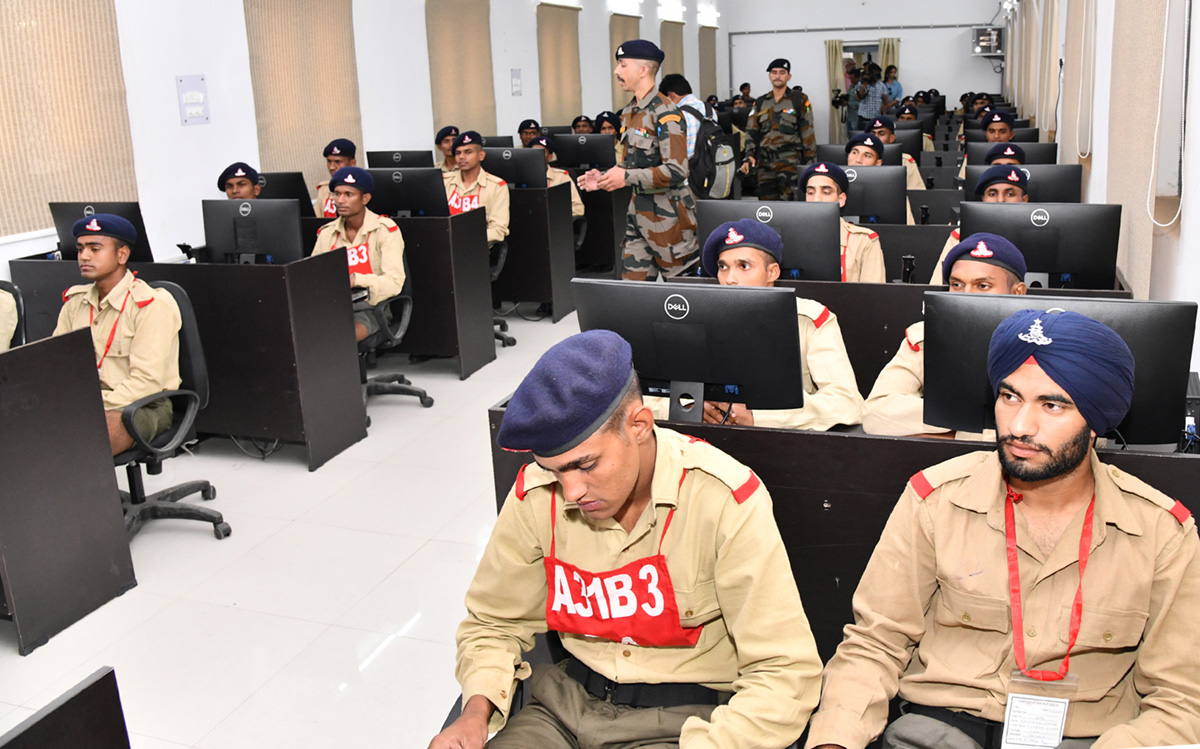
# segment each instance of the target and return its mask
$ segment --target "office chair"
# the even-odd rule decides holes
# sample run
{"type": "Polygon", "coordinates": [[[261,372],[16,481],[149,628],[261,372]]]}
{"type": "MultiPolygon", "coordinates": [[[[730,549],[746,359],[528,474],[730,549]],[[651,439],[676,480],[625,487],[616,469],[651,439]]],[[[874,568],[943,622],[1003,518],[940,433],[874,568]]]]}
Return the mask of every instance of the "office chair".
{"type": "Polygon", "coordinates": [[[10,343],[10,348],[26,344],[25,315],[23,300],[19,287],[8,281],[0,280],[0,290],[7,291],[13,296],[17,310],[17,325],[10,343]]]}
{"type": "Polygon", "coordinates": [[[206,480],[191,481],[146,496],[140,465],[145,464],[147,473],[158,476],[162,471],[162,462],[175,456],[183,444],[195,437],[194,423],[199,410],[207,405],[209,393],[208,375],[196,319],[187,293],[175,283],[164,281],[150,281],[148,285],[168,291],[176,301],[181,315],[179,355],[180,389],[161,392],[143,398],[125,407],[122,414],[122,422],[134,441],[134,446],[114,457],[114,466],[125,466],[130,490],[121,492],[127,533],[130,538],[134,537],[146,521],[157,519],[189,519],[212,523],[215,537],[221,539],[231,535],[231,529],[219,512],[180,500],[198,492],[205,501],[216,497],[216,489],[206,480]],[[133,416],[140,409],[164,397],[170,398],[175,409],[171,428],[147,443],[134,427],[133,416]]]}
{"type": "MultiPolygon", "coordinates": [[[[489,262],[492,282],[496,281],[503,269],[507,255],[507,242],[503,240],[489,245],[489,262]]],[[[500,317],[493,317],[493,325],[500,328],[494,332],[494,338],[500,342],[502,347],[514,346],[518,342],[511,336],[507,335],[508,325],[507,321],[500,317]]]]}
{"type": "Polygon", "coordinates": [[[368,379],[366,373],[369,359],[373,359],[378,350],[393,348],[401,343],[410,322],[412,310],[412,299],[411,294],[412,278],[408,271],[406,256],[403,261],[405,276],[404,286],[399,294],[374,305],[373,310],[379,329],[358,344],[360,379],[364,387],[363,396],[365,403],[368,396],[387,394],[410,395],[418,398],[423,407],[431,407],[435,401],[422,389],[416,387],[401,373],[384,374],[368,379]],[[390,309],[392,314],[390,321],[386,312],[390,309]]]}
{"type": "Polygon", "coordinates": [[[574,244],[575,252],[578,253],[582,247],[586,237],[588,226],[586,215],[573,219],[574,244]]]}

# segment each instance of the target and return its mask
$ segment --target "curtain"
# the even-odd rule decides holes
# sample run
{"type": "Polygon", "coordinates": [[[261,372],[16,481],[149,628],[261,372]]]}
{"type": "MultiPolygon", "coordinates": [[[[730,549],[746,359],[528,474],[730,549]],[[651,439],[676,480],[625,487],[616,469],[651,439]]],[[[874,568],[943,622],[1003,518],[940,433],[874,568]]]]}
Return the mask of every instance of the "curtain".
{"type": "Polygon", "coordinates": [[[567,125],[582,112],[582,101],[579,44],[579,8],[552,5],[543,3],[537,6],[537,29],[541,111],[542,123],[548,125],[567,125]]]}
{"type": "Polygon", "coordinates": [[[879,41],[879,63],[882,69],[886,70],[889,65],[895,65],[899,68],[899,52],[900,38],[881,38],[879,41]]]}
{"type": "Polygon", "coordinates": [[[1041,139],[1046,142],[1055,141],[1058,127],[1056,106],[1059,98],[1059,83],[1057,59],[1059,32],[1059,9],[1058,0],[1042,0],[1041,43],[1039,53],[1040,64],[1039,69],[1037,118],[1034,124],[1041,128],[1041,139]]]}
{"type": "Polygon", "coordinates": [[[671,21],[663,21],[660,25],[660,47],[663,51],[665,56],[660,71],[662,75],[671,74],[684,74],[683,23],[671,21]]]}
{"type": "MultiPolygon", "coordinates": [[[[609,55],[606,63],[610,72],[615,66],[615,60],[613,56],[618,46],[629,40],[640,38],[640,17],[613,13],[610,17],[610,36],[609,55]]],[[[612,81],[613,106],[612,110],[619,114],[632,98],[632,95],[622,90],[613,76],[612,81]]]]}
{"type": "Polygon", "coordinates": [[[329,141],[342,137],[353,140],[362,152],[363,148],[351,0],[245,0],[244,5],[260,155],[261,171],[302,171],[306,182],[315,193],[315,183],[329,178],[321,152],[329,141]]]}
{"type": "Polygon", "coordinates": [[[699,98],[704,99],[710,95],[717,94],[717,62],[716,39],[717,28],[713,27],[701,26],[698,33],[699,43],[700,81],[697,93],[699,98]]]}
{"type": "MultiPolygon", "coordinates": [[[[1065,62],[1065,71],[1062,87],[1062,122],[1058,128],[1059,163],[1077,163],[1085,161],[1091,154],[1092,136],[1092,107],[1095,57],[1094,38],[1095,11],[1094,0],[1074,0],[1068,3],[1067,18],[1065,62]]],[[[1088,183],[1088,165],[1085,165],[1084,185],[1088,183]]]]}
{"type": "MultiPolygon", "coordinates": [[[[831,97],[834,89],[845,91],[845,76],[843,58],[843,45],[842,40],[826,40],[825,44],[827,67],[827,74],[831,97]]],[[[844,143],[846,139],[846,134],[842,124],[842,116],[845,109],[830,107],[827,143],[844,143]]]]}
{"type": "Polygon", "coordinates": [[[53,227],[48,201],[132,201],[137,199],[131,138],[113,0],[7,0],[0,7],[0,121],[0,151],[4,152],[6,169],[0,170],[0,189],[6,197],[0,204],[0,236],[53,227]]]}
{"type": "MultiPolygon", "coordinates": [[[[429,54],[431,85],[435,130],[447,125],[454,125],[465,131],[469,129],[488,135],[497,133],[495,93],[494,89],[489,15],[490,0],[438,0],[425,3],[426,28],[429,54]]],[[[388,95],[403,95],[391,91],[388,95]]]]}

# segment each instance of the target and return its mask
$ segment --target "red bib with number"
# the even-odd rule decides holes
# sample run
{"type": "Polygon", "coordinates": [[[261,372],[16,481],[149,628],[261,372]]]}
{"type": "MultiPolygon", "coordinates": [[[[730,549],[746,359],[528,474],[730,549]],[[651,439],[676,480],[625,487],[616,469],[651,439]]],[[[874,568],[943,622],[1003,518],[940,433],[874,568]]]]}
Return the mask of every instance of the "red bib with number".
{"type": "Polygon", "coordinates": [[[368,243],[366,242],[354,247],[348,247],[346,251],[349,270],[351,274],[357,273],[364,274],[369,274],[373,273],[368,250],[368,243]]]}
{"type": "Polygon", "coordinates": [[[548,628],[555,631],[596,637],[639,646],[664,647],[694,647],[700,636],[703,627],[682,628],[673,587],[661,545],[675,512],[672,508],[665,521],[658,554],[635,561],[615,570],[593,573],[555,558],[556,490],[551,487],[552,534],[550,554],[544,558],[548,588],[546,619],[548,628]]]}
{"type": "Polygon", "coordinates": [[[322,208],[324,218],[336,218],[337,214],[336,205],[332,196],[328,196],[322,208]]]}
{"type": "Polygon", "coordinates": [[[453,190],[448,200],[451,215],[456,215],[479,208],[479,195],[467,196],[460,196],[456,190],[453,190]]]}

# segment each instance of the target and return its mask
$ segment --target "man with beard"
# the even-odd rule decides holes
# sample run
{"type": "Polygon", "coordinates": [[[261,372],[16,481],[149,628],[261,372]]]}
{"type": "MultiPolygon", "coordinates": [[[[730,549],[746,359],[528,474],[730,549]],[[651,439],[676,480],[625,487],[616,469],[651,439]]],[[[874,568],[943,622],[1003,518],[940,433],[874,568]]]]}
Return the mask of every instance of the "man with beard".
{"type": "Polygon", "coordinates": [[[1200,543],[1189,510],[1138,479],[1099,461],[1091,445],[1122,422],[1133,398],[1134,360],[1125,342],[1105,325],[1073,312],[1024,310],[1002,322],[991,338],[987,367],[995,402],[997,451],[966,454],[913,475],[894,510],[854,595],[855,620],[826,669],[820,711],[812,720],[807,746],[860,749],[883,731],[883,747],[997,747],[1016,744],[1017,732],[1040,728],[1023,719],[1037,703],[1054,732],[1027,746],[1116,748],[1200,742],[1200,659],[1194,647],[1194,620],[1200,604],[1200,543]],[[901,716],[884,730],[891,696],[899,694],[901,716]]]}

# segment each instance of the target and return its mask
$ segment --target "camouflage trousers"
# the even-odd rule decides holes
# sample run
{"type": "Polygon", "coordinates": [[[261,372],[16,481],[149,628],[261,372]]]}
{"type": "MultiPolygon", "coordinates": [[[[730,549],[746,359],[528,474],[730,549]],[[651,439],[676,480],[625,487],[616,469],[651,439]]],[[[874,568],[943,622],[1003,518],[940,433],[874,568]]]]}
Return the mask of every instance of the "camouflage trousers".
{"type": "Polygon", "coordinates": [[[801,153],[782,153],[760,158],[756,170],[757,184],[756,197],[760,200],[803,200],[803,196],[796,196],[798,175],[801,153]]]}
{"type": "Polygon", "coordinates": [[[660,275],[670,278],[694,268],[698,258],[694,201],[689,189],[684,187],[658,194],[633,194],[627,214],[626,231],[623,243],[623,278],[627,280],[653,280],[660,275]]]}

